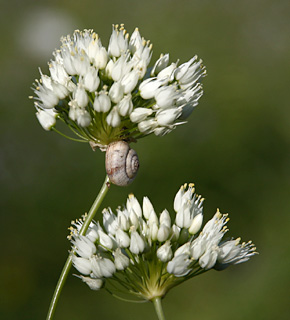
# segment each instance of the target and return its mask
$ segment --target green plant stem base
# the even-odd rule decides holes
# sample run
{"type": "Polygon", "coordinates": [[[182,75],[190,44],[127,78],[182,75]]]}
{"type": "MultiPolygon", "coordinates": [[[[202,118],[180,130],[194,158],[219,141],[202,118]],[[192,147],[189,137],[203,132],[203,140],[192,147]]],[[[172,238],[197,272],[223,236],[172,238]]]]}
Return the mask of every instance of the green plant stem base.
{"type": "Polygon", "coordinates": [[[152,301],[154,305],[156,313],[158,317],[158,320],[165,320],[165,316],[164,315],[160,297],[157,297],[152,300],[152,301]]]}
{"type": "MultiPolygon", "coordinates": [[[[49,320],[53,319],[53,316],[62,290],[70,270],[72,265],[72,257],[70,253],[64,266],[57,284],[52,298],[46,319],[49,320]]],[[[100,191],[95,200],[85,220],[79,233],[81,235],[85,235],[86,232],[97,211],[99,208],[108,191],[110,186],[108,177],[107,175],[100,191]]]]}

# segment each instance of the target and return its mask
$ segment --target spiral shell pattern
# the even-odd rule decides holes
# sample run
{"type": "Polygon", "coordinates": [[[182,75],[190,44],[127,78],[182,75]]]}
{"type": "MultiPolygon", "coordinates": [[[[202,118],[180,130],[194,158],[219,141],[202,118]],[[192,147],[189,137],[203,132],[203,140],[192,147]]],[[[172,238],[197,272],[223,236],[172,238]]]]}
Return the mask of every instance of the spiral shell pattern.
{"type": "Polygon", "coordinates": [[[106,171],[108,175],[111,182],[112,183],[119,186],[126,186],[133,182],[137,174],[139,167],[139,161],[138,156],[135,150],[131,149],[128,143],[124,141],[116,141],[109,144],[106,151],[106,171]]]}

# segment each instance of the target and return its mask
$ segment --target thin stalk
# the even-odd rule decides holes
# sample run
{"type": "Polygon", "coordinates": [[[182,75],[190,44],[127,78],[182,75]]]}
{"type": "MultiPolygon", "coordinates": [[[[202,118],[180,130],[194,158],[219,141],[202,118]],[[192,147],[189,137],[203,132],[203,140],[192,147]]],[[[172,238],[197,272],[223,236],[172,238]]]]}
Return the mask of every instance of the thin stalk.
{"type": "Polygon", "coordinates": [[[160,297],[155,297],[152,301],[154,305],[156,313],[158,317],[158,320],[165,320],[165,316],[164,315],[160,297]]]}
{"type": "MultiPolygon", "coordinates": [[[[60,295],[72,265],[72,256],[70,253],[64,266],[57,284],[51,301],[46,320],[52,320],[60,295]]],[[[109,189],[109,179],[107,175],[102,187],[93,204],[79,232],[80,235],[85,235],[86,231],[88,230],[89,226],[101,204],[107,193],[109,189]]]]}

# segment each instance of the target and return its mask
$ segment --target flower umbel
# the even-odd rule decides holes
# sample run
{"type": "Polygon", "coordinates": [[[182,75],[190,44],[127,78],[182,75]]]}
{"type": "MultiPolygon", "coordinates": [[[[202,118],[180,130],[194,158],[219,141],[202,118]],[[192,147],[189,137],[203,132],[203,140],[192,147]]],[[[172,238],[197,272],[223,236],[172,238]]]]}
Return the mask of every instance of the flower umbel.
{"type": "Polygon", "coordinates": [[[75,31],[72,36],[63,37],[61,47],[53,52],[54,58],[49,63],[49,76],[44,74],[40,71],[41,78],[34,83],[34,103],[37,110],[37,117],[44,130],[54,130],[60,133],[56,128],[56,119],[64,122],[81,141],[90,142],[91,145],[105,149],[110,142],[118,140],[133,141],[152,133],[156,135],[164,135],[170,132],[179,124],[183,124],[198,102],[203,93],[200,82],[206,73],[205,68],[196,56],[180,66],[176,63],[169,63],[169,54],[161,55],[150,71],[148,67],[152,54],[152,44],[142,38],[137,28],[130,37],[123,26],[113,25],[113,30],[109,43],[108,50],[103,46],[99,37],[93,30],[75,31]]]}
{"type": "Polygon", "coordinates": [[[227,240],[221,240],[228,230],[226,226],[229,219],[226,214],[220,214],[219,209],[212,219],[208,221],[200,233],[203,217],[203,198],[195,193],[194,184],[184,184],[177,193],[174,200],[174,209],[175,213],[172,221],[169,212],[165,209],[161,214],[157,215],[149,199],[144,197],[142,207],[133,195],[129,195],[126,205],[123,209],[118,208],[115,214],[110,208],[103,210],[103,224],[92,222],[85,236],[79,236],[78,231],[82,225],[82,221],[72,222],[75,228],[71,227],[72,257],[74,267],[82,274],[80,278],[93,290],[97,290],[103,287],[111,293],[117,296],[130,294],[141,300],[151,301],[158,297],[163,297],[173,287],[195,276],[212,269],[222,270],[231,264],[236,264],[247,261],[250,257],[256,254],[256,249],[252,242],[240,243],[240,238],[227,240]]]}

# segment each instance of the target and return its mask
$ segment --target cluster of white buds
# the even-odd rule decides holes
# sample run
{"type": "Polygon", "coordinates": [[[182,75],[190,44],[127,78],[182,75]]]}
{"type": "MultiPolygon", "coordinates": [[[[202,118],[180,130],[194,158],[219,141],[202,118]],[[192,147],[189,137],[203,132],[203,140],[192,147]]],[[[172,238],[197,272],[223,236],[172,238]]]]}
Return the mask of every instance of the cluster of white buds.
{"type": "Polygon", "coordinates": [[[61,120],[80,138],[102,148],[113,141],[120,140],[132,141],[152,133],[156,135],[164,135],[170,132],[179,124],[183,124],[198,102],[203,93],[200,82],[207,72],[201,61],[195,56],[187,62],[178,66],[177,62],[169,64],[169,54],[161,55],[150,71],[148,67],[152,54],[152,44],[142,38],[137,28],[130,37],[123,26],[113,25],[113,30],[110,39],[108,49],[103,46],[99,37],[93,30],[76,31],[71,35],[61,38],[62,46],[53,52],[54,59],[49,62],[49,68],[50,76],[44,74],[40,71],[41,79],[34,82],[34,103],[37,110],[36,114],[40,123],[45,130],[53,129],[58,132],[55,127],[57,118],[61,120]]]}
{"type": "Polygon", "coordinates": [[[92,290],[97,290],[103,287],[112,293],[119,292],[133,295],[137,298],[145,300],[151,300],[157,297],[162,297],[173,287],[188,279],[214,268],[220,270],[231,264],[236,264],[246,261],[254,254],[256,249],[252,242],[240,243],[240,238],[233,240],[221,241],[227,231],[226,224],[229,219],[218,211],[211,220],[207,222],[199,234],[203,219],[202,197],[195,194],[194,186],[184,184],[177,193],[174,200],[174,214],[172,218],[166,209],[159,215],[157,215],[149,199],[144,197],[142,207],[133,195],[129,195],[126,205],[123,209],[118,208],[115,215],[110,208],[103,211],[103,224],[92,222],[85,236],[79,236],[78,232],[82,225],[82,221],[72,222],[75,228],[71,227],[71,233],[69,237],[72,243],[72,259],[74,267],[81,273],[80,277],[92,290]]]}

